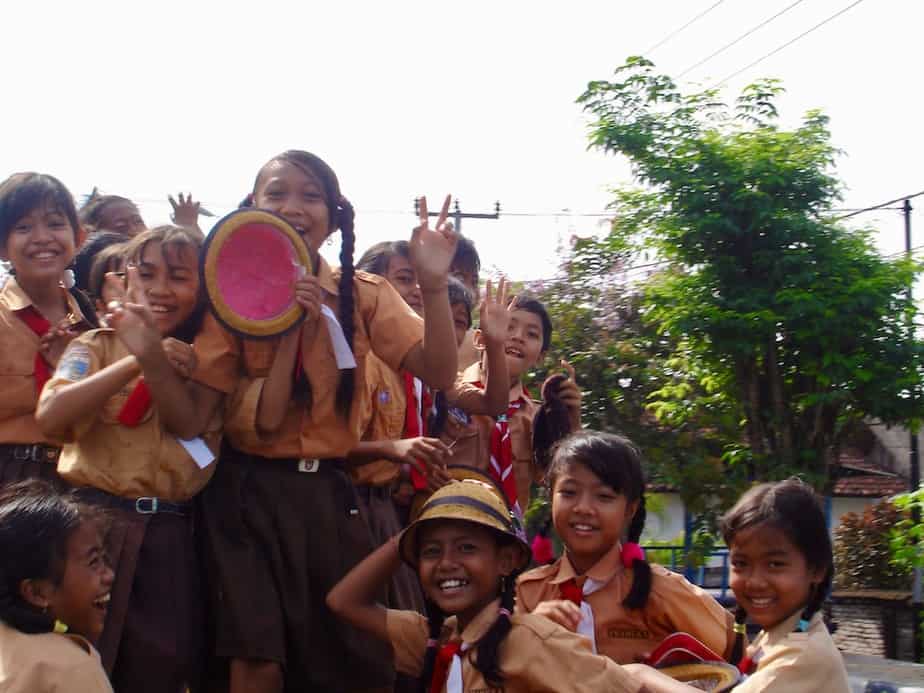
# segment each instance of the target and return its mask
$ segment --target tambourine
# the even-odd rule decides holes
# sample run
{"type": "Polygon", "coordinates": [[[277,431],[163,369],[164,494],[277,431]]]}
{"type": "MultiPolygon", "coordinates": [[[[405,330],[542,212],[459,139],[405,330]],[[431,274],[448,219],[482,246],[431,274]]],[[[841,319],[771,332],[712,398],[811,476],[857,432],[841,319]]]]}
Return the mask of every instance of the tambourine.
{"type": "Polygon", "coordinates": [[[217,319],[232,332],[249,338],[269,338],[283,334],[302,320],[304,312],[294,299],[294,284],[303,273],[313,271],[308,248],[296,230],[282,218],[268,211],[245,209],[233,212],[217,222],[205,241],[200,261],[200,278],[211,310],[217,319]]]}
{"type": "Polygon", "coordinates": [[[740,680],[740,675],[736,667],[730,664],[722,662],[703,662],[699,663],[689,663],[659,668],[660,672],[678,681],[686,683],[698,689],[715,693],[723,693],[732,689],[735,684],[740,680]]]}

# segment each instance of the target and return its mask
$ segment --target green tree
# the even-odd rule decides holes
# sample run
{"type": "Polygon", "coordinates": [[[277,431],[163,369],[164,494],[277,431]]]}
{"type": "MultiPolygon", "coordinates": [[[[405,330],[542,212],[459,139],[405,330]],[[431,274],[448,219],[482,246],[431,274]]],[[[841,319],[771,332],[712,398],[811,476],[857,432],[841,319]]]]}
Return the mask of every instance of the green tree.
{"type": "Polygon", "coordinates": [[[652,249],[666,266],[647,286],[639,308],[645,321],[679,349],[675,368],[690,368],[681,382],[670,382],[648,396],[649,411],[674,426],[710,419],[724,443],[724,460],[746,468],[749,478],[768,479],[800,472],[821,488],[828,484],[834,449],[852,422],[873,415],[886,422],[916,422],[913,400],[920,381],[922,351],[907,330],[915,309],[904,293],[918,268],[904,259],[890,261],[877,255],[867,232],[849,231],[836,223],[829,212],[839,193],[832,167],[837,152],[831,144],[825,115],[810,111],[793,131],[779,128],[774,100],[782,90],[774,80],[764,80],[746,87],[733,107],[724,106],[712,89],[687,96],[643,58],[633,58],[616,70],[613,81],[593,81],[578,100],[592,117],[590,146],[626,156],[642,189],[617,189],[613,205],[614,219],[608,238],[593,244],[599,267],[607,267],[652,249]]]}

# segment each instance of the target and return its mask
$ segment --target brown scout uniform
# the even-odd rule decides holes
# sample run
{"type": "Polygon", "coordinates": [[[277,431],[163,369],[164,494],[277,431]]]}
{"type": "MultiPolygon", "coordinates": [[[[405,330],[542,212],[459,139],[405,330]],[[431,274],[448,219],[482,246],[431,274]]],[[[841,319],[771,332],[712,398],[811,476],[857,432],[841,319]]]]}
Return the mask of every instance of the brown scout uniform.
{"type": "MultiPolygon", "coordinates": [[[[531,485],[538,480],[532,458],[532,431],[533,419],[540,405],[530,399],[522,383],[518,381],[510,391],[509,401],[513,402],[522,397],[526,402],[509,419],[508,427],[511,443],[514,474],[517,487],[517,498],[524,513],[529,504],[531,485]]],[[[473,466],[490,474],[490,463],[492,432],[496,422],[494,417],[483,415],[474,415],[465,435],[454,441],[452,463],[473,466]]],[[[446,394],[450,404],[466,411],[467,397],[477,391],[483,391],[483,387],[475,387],[474,383],[484,383],[484,373],[479,362],[464,370],[452,391],[446,394]]]]}
{"type": "MultiPolygon", "coordinates": [[[[31,307],[32,301],[13,277],[9,276],[0,288],[0,485],[35,477],[58,481],[54,464],[60,449],[45,437],[35,420],[35,412],[39,399],[35,378],[35,361],[41,340],[15,312],[31,307]]],[[[74,326],[86,325],[85,319],[72,295],[65,293],[74,326]]]]}
{"type": "MultiPolygon", "coordinates": [[[[225,443],[215,477],[202,495],[209,559],[216,584],[217,654],[222,657],[269,660],[284,664],[287,686],[295,690],[348,690],[390,685],[394,674],[384,646],[344,623],[329,612],[324,602],[327,592],[374,547],[370,531],[360,515],[356,494],[340,460],[358,443],[369,411],[364,401],[369,355],[375,353],[391,370],[398,371],[409,351],[423,340],[423,322],[383,278],[357,270],[354,281],[354,314],[355,393],[348,421],[335,410],[335,394],[340,375],[326,326],[320,318],[302,349],[302,364],[311,389],[310,406],[304,398],[292,397],[281,430],[267,437],[257,433],[256,416],[261,392],[280,340],[240,340],[208,318],[195,343],[199,364],[195,380],[232,397],[226,412],[225,443]]],[[[325,305],[338,314],[338,275],[320,258],[318,277],[325,305]]]]}
{"type": "Polygon", "coordinates": [[[716,653],[727,656],[734,645],[734,617],[702,589],[690,583],[682,576],[652,563],[652,586],[646,605],[640,609],[628,609],[621,603],[631,589],[633,571],[621,566],[621,546],[617,545],[583,576],[577,576],[566,553],[554,564],[533,569],[520,576],[517,586],[517,611],[533,612],[541,602],[562,599],[559,586],[570,579],[587,577],[606,585],[585,597],[594,614],[594,634],[597,652],[621,664],[632,663],[651,652],[668,636],[676,632],[685,632],[697,638],[716,653]]]}
{"type": "Polygon", "coordinates": [[[828,693],[849,693],[851,690],[843,660],[824,623],[820,612],[813,615],[807,632],[795,631],[802,612],[798,612],[768,631],[762,631],[748,649],[749,654],[757,665],[757,670],[734,689],[736,693],[815,693],[821,691],[828,693]]]}
{"type": "MultiPolygon", "coordinates": [[[[192,506],[188,503],[206,484],[217,466],[213,463],[202,470],[171,433],[166,432],[153,402],[135,426],[125,426],[117,418],[140,378],[140,374],[107,401],[100,410],[89,413],[67,433],[58,467],[59,474],[84,498],[108,509],[115,519],[107,546],[116,568],[109,611],[99,645],[104,664],[117,691],[176,690],[198,679],[203,645],[201,635],[203,626],[201,578],[193,537],[192,506]]],[[[130,355],[113,330],[100,328],[80,336],[71,343],[42,394],[47,397],[57,389],[83,379],[130,355]]],[[[218,450],[221,423],[215,418],[204,437],[214,453],[218,450]]]]}
{"type": "Polygon", "coordinates": [[[101,663],[99,654],[86,639],[78,635],[53,633],[27,634],[19,631],[0,621],[0,689],[6,693],[57,693],[63,691],[73,691],[77,693],[112,693],[112,688],[101,663]]]}
{"type": "MultiPolygon", "coordinates": [[[[518,613],[512,616],[512,628],[499,648],[499,667],[504,678],[504,693],[557,693],[636,692],[643,687],[611,660],[592,654],[587,640],[540,616],[518,613]]],[[[415,612],[387,610],[387,628],[397,670],[412,676],[421,676],[429,629],[426,618],[415,612]]],[[[463,690],[468,693],[500,691],[489,685],[474,664],[478,642],[498,617],[500,601],[495,601],[480,612],[460,635],[453,625],[454,619],[447,620],[448,632],[442,643],[456,639],[474,646],[461,655],[463,690]]]]}

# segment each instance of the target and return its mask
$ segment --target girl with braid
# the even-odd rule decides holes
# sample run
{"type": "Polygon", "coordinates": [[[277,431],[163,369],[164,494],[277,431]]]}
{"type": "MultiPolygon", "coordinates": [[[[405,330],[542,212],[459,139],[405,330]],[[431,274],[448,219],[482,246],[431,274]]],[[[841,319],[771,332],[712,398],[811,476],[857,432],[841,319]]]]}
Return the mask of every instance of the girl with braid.
{"type": "Polygon", "coordinates": [[[551,565],[539,567],[521,576],[517,588],[517,610],[542,614],[569,629],[585,635],[595,651],[623,664],[638,661],[652,651],[664,638],[676,632],[688,632],[718,654],[729,654],[735,642],[733,617],[707,593],[664,567],[647,563],[638,542],[645,524],[645,481],[639,452],[629,440],[616,435],[587,430],[568,435],[556,448],[546,477],[552,496],[552,523],[565,548],[562,557],[551,565]]]}
{"type": "Polygon", "coordinates": [[[419,283],[427,320],[420,319],[384,278],[353,270],[354,214],[333,170],[317,156],[303,151],[286,151],[263,165],[244,204],[279,214],[306,240],[315,272],[295,282],[294,295],[307,314],[300,328],[276,339],[243,340],[226,332],[210,317],[196,341],[198,387],[177,395],[193,436],[203,424],[202,418],[227,394],[224,446],[214,478],[202,495],[203,527],[216,600],[216,655],[230,662],[231,691],[352,691],[390,688],[394,675],[385,647],[335,618],[325,606],[324,597],[337,581],[374,548],[343,460],[359,441],[366,402],[363,396],[370,353],[394,370],[406,369],[434,387],[450,388],[457,371],[455,340],[447,293],[447,275],[457,240],[447,218],[449,197],[433,230],[429,227],[424,199],[419,225],[412,233],[409,252],[419,283]],[[332,348],[330,319],[319,319],[322,309],[334,314],[355,359],[355,368],[339,368],[332,348]],[[340,269],[333,270],[318,253],[324,240],[339,229],[341,236],[340,269]]]}
{"type": "MultiPolygon", "coordinates": [[[[747,678],[735,688],[736,692],[796,693],[822,691],[834,693],[847,693],[851,690],[843,661],[823,621],[821,607],[833,579],[832,547],[823,512],[811,487],[794,478],[782,482],[761,484],[749,490],[722,519],[722,534],[729,548],[731,565],[730,584],[738,602],[735,618],[738,635],[730,659],[747,678]],[[743,630],[746,619],[760,625],[762,630],[752,645],[746,647],[743,630]]],[[[639,665],[633,665],[652,691],[691,691],[696,689],[668,679],[655,670],[639,665]]]]}
{"type": "Polygon", "coordinates": [[[347,621],[389,644],[397,671],[419,678],[421,692],[504,691],[508,693],[639,691],[643,686],[612,661],[592,653],[587,640],[536,614],[514,613],[514,580],[531,558],[527,543],[517,535],[513,514],[497,488],[484,482],[468,478],[444,485],[426,501],[417,520],[399,536],[391,539],[350,572],[326,597],[331,609],[347,621]],[[378,593],[402,560],[416,569],[428,601],[428,618],[412,611],[387,609],[376,602],[378,593]]]}

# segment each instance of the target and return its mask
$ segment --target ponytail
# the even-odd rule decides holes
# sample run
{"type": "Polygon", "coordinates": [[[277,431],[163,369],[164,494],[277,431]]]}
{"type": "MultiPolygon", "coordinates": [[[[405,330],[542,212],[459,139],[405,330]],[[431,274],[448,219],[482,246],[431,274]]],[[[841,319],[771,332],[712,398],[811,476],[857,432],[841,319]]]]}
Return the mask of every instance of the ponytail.
{"type": "Polygon", "coordinates": [[[739,605],[735,611],[734,622],[735,642],[730,657],[730,662],[736,666],[740,665],[745,653],[746,633],[746,628],[745,623],[747,618],[747,614],[744,608],[739,605]]]}
{"type": "Polygon", "coordinates": [[[556,374],[549,377],[544,383],[541,390],[542,403],[534,418],[532,433],[533,462],[544,476],[550,465],[554,447],[557,443],[571,433],[571,420],[567,409],[559,396],[559,386],[568,378],[562,374],[556,374]]]}
{"type": "MultiPolygon", "coordinates": [[[[355,213],[351,204],[346,198],[341,196],[337,208],[337,224],[341,231],[341,239],[339,291],[339,320],[347,343],[352,352],[354,344],[354,269],[353,258],[355,241],[354,226],[355,213]]],[[[345,369],[340,372],[335,401],[337,410],[345,419],[349,418],[354,392],[356,369],[345,369]]]]}
{"type": "Polygon", "coordinates": [[[639,504],[628,529],[627,544],[623,546],[623,564],[630,563],[625,567],[631,567],[633,571],[633,579],[631,589],[623,601],[623,605],[631,609],[640,609],[646,605],[651,589],[652,583],[651,568],[638,545],[644,527],[647,514],[645,496],[644,491],[639,498],[639,504]]]}
{"type": "Polygon", "coordinates": [[[95,308],[89,298],[76,286],[72,286],[68,291],[77,304],[86,322],[93,328],[100,328],[100,323],[95,308]]]}

